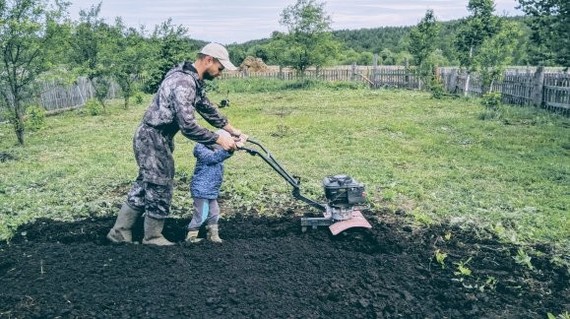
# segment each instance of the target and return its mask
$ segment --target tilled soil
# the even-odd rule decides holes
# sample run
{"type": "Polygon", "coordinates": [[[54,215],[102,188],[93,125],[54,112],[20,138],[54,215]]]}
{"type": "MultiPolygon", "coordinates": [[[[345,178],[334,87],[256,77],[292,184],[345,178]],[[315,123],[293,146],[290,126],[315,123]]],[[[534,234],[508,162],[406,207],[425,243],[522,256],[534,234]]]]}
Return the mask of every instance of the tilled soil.
{"type": "MultiPolygon", "coordinates": [[[[570,286],[568,270],[550,262],[552,254],[548,246],[533,247],[542,254],[531,259],[532,268],[515,260],[519,247],[504,244],[488,234],[461,229],[457,226],[441,225],[419,230],[399,221],[390,212],[365,212],[374,227],[370,230],[351,230],[334,237],[324,228],[301,233],[298,217],[274,218],[237,215],[220,223],[223,245],[204,242],[193,245],[182,244],[188,220],[168,219],[164,233],[168,239],[178,242],[175,247],[155,247],[138,244],[111,245],[104,239],[115,218],[94,218],[71,223],[42,220],[21,227],[10,243],[0,243],[0,318],[546,318],[547,313],[559,314],[570,310],[570,286]],[[448,255],[441,264],[434,257],[437,249],[448,255]],[[460,274],[460,264],[465,266],[460,274]]],[[[142,227],[140,222],[134,232],[135,240],[142,239],[142,227]]]]}

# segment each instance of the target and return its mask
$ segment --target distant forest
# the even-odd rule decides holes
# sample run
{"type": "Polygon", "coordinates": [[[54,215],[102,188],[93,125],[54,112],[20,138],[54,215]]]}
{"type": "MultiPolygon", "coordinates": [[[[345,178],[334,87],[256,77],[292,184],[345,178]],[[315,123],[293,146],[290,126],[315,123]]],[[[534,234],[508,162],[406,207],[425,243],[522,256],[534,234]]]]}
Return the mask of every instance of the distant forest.
{"type": "MultiPolygon", "coordinates": [[[[332,31],[333,37],[342,44],[342,50],[335,64],[346,64],[371,65],[373,54],[379,54],[379,64],[388,65],[399,65],[404,64],[406,60],[411,60],[411,55],[408,51],[409,43],[409,34],[414,26],[390,27],[368,28],[353,30],[338,30],[332,31]]],[[[464,19],[440,22],[441,26],[437,48],[441,58],[439,63],[443,66],[460,65],[454,43],[459,28],[464,19]]],[[[241,61],[247,56],[259,57],[268,65],[276,64],[271,58],[271,54],[266,54],[266,47],[271,44],[272,38],[247,41],[246,43],[228,45],[232,56],[235,61],[241,61]]],[[[504,18],[519,25],[524,32],[519,41],[513,57],[513,65],[529,65],[528,49],[530,30],[525,20],[530,18],[523,16],[504,18]]]]}

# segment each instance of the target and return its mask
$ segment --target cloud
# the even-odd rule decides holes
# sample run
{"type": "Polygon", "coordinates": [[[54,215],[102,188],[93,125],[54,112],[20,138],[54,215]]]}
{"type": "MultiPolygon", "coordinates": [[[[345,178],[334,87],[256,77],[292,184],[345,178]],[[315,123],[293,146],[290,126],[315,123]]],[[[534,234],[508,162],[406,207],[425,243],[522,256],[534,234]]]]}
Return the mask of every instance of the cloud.
{"type": "MultiPolygon", "coordinates": [[[[148,31],[172,17],[173,24],[187,27],[192,38],[225,43],[242,42],[269,37],[274,30],[285,31],[285,27],[279,24],[280,14],[287,7],[295,4],[296,0],[235,0],[231,1],[217,0],[204,1],[190,0],[116,0],[103,2],[100,16],[110,23],[118,16],[122,17],[125,24],[132,26],[146,25],[148,31]]],[[[468,15],[466,7],[469,0],[456,1],[450,0],[413,0],[409,1],[397,0],[324,0],[326,12],[332,17],[332,29],[350,29],[373,28],[385,26],[394,26],[415,25],[422,19],[427,9],[433,9],[437,18],[441,21],[463,18],[468,15]]],[[[73,20],[77,20],[79,9],[87,9],[92,5],[97,4],[99,0],[74,0],[69,11],[73,20]]],[[[520,13],[515,8],[517,0],[495,0],[497,13],[520,13]]]]}

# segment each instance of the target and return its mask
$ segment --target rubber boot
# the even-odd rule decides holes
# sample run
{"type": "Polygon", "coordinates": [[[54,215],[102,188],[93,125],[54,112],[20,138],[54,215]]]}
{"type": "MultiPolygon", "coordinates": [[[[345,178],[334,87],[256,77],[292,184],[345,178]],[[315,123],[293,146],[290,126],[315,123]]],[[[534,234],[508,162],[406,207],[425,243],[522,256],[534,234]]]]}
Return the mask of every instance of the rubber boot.
{"type": "Polygon", "coordinates": [[[108,232],[107,237],[111,242],[116,243],[132,243],[132,235],[131,228],[135,223],[137,219],[142,213],[133,209],[128,205],[124,203],[119,212],[115,223],[112,229],[108,232]]]}
{"type": "Polygon", "coordinates": [[[145,244],[161,246],[170,246],[175,244],[166,239],[162,234],[163,229],[165,220],[163,219],[155,219],[149,216],[145,216],[144,225],[144,237],[142,243],[145,244]]]}
{"type": "Polygon", "coordinates": [[[207,239],[212,242],[217,243],[222,243],[223,241],[219,236],[219,229],[217,224],[212,224],[214,225],[207,225],[206,227],[208,231],[207,235],[207,239]]]}
{"type": "Polygon", "coordinates": [[[187,244],[188,243],[197,243],[202,241],[203,240],[202,238],[198,238],[198,235],[199,231],[197,230],[191,230],[190,232],[189,230],[185,240],[187,244]]]}

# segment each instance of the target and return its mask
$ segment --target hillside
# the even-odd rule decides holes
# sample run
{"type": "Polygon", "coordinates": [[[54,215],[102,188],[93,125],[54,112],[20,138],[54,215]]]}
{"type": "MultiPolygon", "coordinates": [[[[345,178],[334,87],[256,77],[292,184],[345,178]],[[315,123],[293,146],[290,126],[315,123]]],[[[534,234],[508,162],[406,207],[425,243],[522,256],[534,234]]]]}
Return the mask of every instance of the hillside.
{"type": "MultiPolygon", "coordinates": [[[[333,36],[342,44],[346,51],[351,49],[357,53],[368,52],[374,54],[378,54],[386,56],[391,56],[394,61],[394,56],[406,51],[408,47],[408,35],[413,26],[387,26],[389,27],[368,28],[364,28],[352,30],[346,29],[332,31],[333,36]]],[[[453,44],[455,38],[463,19],[441,22],[441,30],[438,43],[438,48],[449,63],[451,65],[457,65],[457,60],[456,51],[453,44]]],[[[233,57],[240,61],[248,55],[256,56],[263,59],[267,64],[272,64],[271,58],[267,56],[263,47],[271,42],[271,38],[266,38],[262,39],[253,40],[240,44],[229,45],[233,57]]],[[[515,52],[513,64],[518,65],[527,65],[526,52],[529,29],[524,23],[527,17],[521,16],[515,17],[507,17],[506,20],[518,22],[525,32],[520,41],[521,44],[517,52],[515,52]]],[[[390,59],[383,59],[391,62],[395,62],[390,59]]]]}

